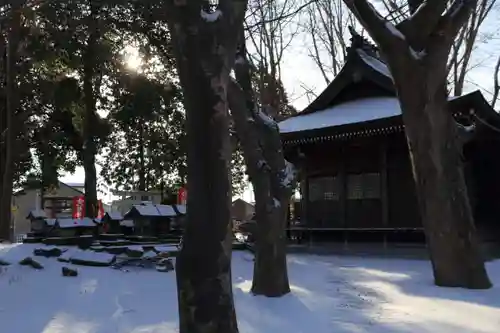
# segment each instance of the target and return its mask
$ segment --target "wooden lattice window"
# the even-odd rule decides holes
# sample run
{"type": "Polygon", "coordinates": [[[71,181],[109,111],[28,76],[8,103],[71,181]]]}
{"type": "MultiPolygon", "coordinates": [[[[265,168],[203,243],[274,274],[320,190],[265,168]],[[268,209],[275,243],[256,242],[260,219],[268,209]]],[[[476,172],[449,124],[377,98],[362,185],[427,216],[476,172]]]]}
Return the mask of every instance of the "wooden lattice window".
{"type": "Polygon", "coordinates": [[[359,174],[349,175],[347,180],[347,199],[352,200],[375,199],[380,199],[380,173],[366,173],[364,174],[359,174]]]}
{"type": "Polygon", "coordinates": [[[340,185],[338,177],[334,176],[327,176],[325,177],[315,177],[309,179],[309,201],[313,202],[318,201],[338,201],[340,198],[340,185]]]}

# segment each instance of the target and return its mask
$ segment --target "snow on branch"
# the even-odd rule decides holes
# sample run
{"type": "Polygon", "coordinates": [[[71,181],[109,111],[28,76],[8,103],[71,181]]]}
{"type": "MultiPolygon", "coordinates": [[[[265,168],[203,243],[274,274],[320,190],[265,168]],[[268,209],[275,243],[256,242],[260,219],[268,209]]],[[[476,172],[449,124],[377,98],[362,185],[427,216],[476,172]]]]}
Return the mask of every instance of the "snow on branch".
{"type": "Polygon", "coordinates": [[[407,39],[405,37],[391,22],[387,21],[386,24],[387,29],[395,36],[403,40],[407,39]]]}
{"type": "Polygon", "coordinates": [[[273,128],[278,128],[278,126],[276,122],[269,116],[265,114],[265,113],[261,111],[257,111],[257,114],[259,117],[264,123],[266,125],[273,128]]]}
{"type": "Polygon", "coordinates": [[[296,170],[293,164],[286,160],[285,161],[285,167],[282,171],[282,178],[281,183],[283,186],[288,188],[292,186],[295,180],[296,176],[296,170]]]}
{"type": "Polygon", "coordinates": [[[222,16],[222,11],[219,9],[217,9],[211,12],[208,12],[202,8],[200,11],[200,15],[204,21],[211,23],[215,22],[221,18],[222,16]]]}
{"type": "Polygon", "coordinates": [[[276,208],[277,208],[281,207],[281,203],[275,196],[273,199],[275,209],[276,208]]]}

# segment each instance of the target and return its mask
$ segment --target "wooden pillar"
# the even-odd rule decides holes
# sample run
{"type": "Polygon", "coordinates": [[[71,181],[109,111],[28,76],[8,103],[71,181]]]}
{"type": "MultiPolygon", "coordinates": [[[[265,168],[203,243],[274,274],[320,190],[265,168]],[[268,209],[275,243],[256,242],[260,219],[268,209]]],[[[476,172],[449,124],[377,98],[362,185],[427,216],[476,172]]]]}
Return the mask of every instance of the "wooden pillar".
{"type": "Polygon", "coordinates": [[[308,212],[309,190],[309,180],[307,174],[307,170],[303,168],[302,172],[301,187],[301,227],[305,227],[309,226],[308,219],[308,212]]]}
{"type": "MultiPolygon", "coordinates": [[[[380,165],[380,194],[382,210],[382,222],[384,227],[389,227],[389,207],[388,184],[388,179],[387,156],[387,141],[385,137],[380,146],[380,155],[379,153],[380,161],[379,159],[380,165]]],[[[384,232],[384,248],[388,247],[387,246],[387,232],[384,232]]]]}
{"type": "Polygon", "coordinates": [[[347,184],[346,159],[348,155],[347,155],[343,146],[340,150],[339,169],[338,175],[339,179],[340,187],[339,197],[341,225],[344,227],[348,227],[347,214],[347,184]]]}
{"type": "MultiPolygon", "coordinates": [[[[348,155],[345,151],[345,147],[341,145],[340,151],[339,166],[339,170],[338,174],[340,187],[339,196],[340,214],[341,224],[343,228],[348,228],[347,211],[347,180],[346,159],[348,155]]],[[[343,232],[344,247],[347,248],[348,244],[348,231],[343,232]]]]}

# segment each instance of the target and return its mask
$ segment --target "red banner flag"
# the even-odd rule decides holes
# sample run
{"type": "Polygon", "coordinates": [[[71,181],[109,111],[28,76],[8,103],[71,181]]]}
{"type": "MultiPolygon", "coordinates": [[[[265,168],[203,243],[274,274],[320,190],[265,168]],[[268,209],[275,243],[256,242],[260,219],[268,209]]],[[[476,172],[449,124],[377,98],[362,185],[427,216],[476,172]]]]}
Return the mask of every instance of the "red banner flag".
{"type": "Polygon", "coordinates": [[[186,188],[182,187],[181,187],[178,192],[178,198],[177,203],[179,204],[186,205],[187,201],[187,192],[186,188]]]}

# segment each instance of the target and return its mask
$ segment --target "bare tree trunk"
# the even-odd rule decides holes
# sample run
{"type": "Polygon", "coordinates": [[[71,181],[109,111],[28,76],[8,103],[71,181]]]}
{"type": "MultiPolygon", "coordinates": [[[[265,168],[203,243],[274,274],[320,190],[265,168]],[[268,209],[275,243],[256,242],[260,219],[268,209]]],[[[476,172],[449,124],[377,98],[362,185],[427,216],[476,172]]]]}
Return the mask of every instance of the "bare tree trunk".
{"type": "Polygon", "coordinates": [[[183,89],[186,114],[189,208],[183,242],[176,264],[180,327],[180,333],[233,333],[238,331],[232,291],[231,268],[231,251],[232,243],[230,218],[231,186],[229,171],[231,159],[227,99],[227,86],[236,48],[237,30],[242,23],[246,7],[246,1],[219,0],[217,6],[209,7],[205,1],[197,0],[167,2],[165,12],[172,37],[181,85],[183,89]]]}
{"type": "Polygon", "coordinates": [[[278,297],[290,292],[286,259],[286,236],[285,231],[287,219],[287,209],[293,188],[294,180],[294,175],[286,173],[292,172],[291,165],[287,165],[282,150],[278,127],[274,121],[257,109],[251,83],[250,67],[246,55],[243,32],[240,36],[240,45],[235,68],[237,82],[232,81],[229,85],[228,92],[228,98],[237,134],[242,146],[248,173],[255,194],[257,227],[256,250],[252,290],[253,294],[264,295],[270,297],[278,297]]]}
{"type": "Polygon", "coordinates": [[[472,1],[455,1],[451,7],[446,10],[446,0],[438,0],[427,2],[409,19],[401,23],[398,28],[383,19],[366,0],[344,0],[379,45],[391,68],[402,110],[408,144],[412,160],[413,170],[422,219],[433,265],[435,283],[440,286],[472,288],[482,289],[491,287],[491,283],[486,272],[477,239],[462,168],[461,151],[457,126],[447,105],[446,81],[447,71],[447,58],[455,37],[467,19],[476,2],[472,1]]]}
{"type": "Polygon", "coordinates": [[[94,83],[96,60],[96,45],[98,41],[99,35],[97,24],[98,5],[93,2],[96,0],[89,0],[91,10],[88,18],[89,22],[88,25],[89,35],[87,45],[86,53],[84,57],[84,70],[83,85],[85,112],[83,130],[83,140],[84,144],[82,153],[83,165],[85,173],[85,180],[84,184],[85,192],[85,217],[96,218],[98,207],[97,200],[97,186],[96,157],[97,151],[95,129],[97,120],[96,109],[96,93],[94,87],[94,83]]]}

